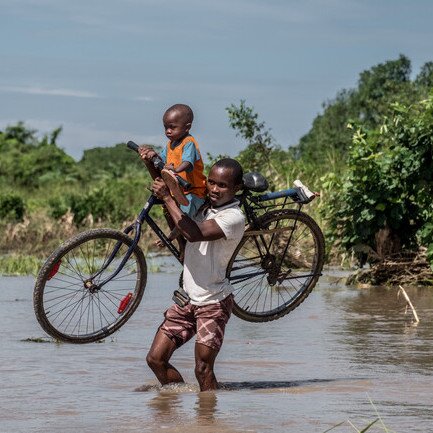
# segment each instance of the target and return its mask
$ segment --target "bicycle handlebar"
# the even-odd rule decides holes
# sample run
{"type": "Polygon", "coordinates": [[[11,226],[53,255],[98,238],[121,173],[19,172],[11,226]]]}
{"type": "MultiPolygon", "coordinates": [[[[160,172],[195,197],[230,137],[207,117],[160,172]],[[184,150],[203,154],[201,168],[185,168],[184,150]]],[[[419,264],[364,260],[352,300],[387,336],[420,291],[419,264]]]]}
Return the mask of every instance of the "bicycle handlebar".
{"type": "Polygon", "coordinates": [[[127,145],[128,148],[138,153],[139,146],[135,143],[132,141],[128,141],[126,145],[127,145]]]}
{"type": "MultiPolygon", "coordinates": [[[[178,175],[176,173],[176,177],[179,184],[183,189],[187,190],[191,188],[191,184],[178,175]]],[[[154,165],[158,170],[162,170],[164,168],[164,164],[162,160],[158,157],[153,157],[151,161],[152,161],[154,165]]],[[[128,141],[127,143],[127,147],[132,150],[138,153],[139,147],[137,144],[132,141],[128,141]]]]}

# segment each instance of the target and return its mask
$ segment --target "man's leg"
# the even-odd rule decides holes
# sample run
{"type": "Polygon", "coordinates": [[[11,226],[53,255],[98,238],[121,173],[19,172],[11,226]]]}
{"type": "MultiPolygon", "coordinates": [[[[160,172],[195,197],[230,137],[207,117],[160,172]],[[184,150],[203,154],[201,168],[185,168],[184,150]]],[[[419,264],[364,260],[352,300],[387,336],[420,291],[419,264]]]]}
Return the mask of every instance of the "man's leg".
{"type": "Polygon", "coordinates": [[[198,307],[195,312],[195,316],[197,320],[197,336],[195,348],[195,358],[196,362],[195,371],[196,377],[199,383],[201,391],[213,390],[218,388],[218,384],[214,372],[214,364],[223,342],[224,337],[225,327],[230,317],[233,306],[233,295],[230,295],[220,302],[198,307]]]}
{"type": "Polygon", "coordinates": [[[214,374],[214,366],[215,360],[219,352],[219,349],[215,349],[196,342],[195,347],[195,374],[199,384],[201,392],[202,391],[214,390],[218,388],[218,384],[216,378],[214,374]]]}
{"type": "Polygon", "coordinates": [[[148,364],[162,385],[170,383],[174,383],[185,382],[180,374],[169,362],[172,355],[176,349],[176,344],[159,329],[155,336],[155,337],[146,359],[148,364]]]}

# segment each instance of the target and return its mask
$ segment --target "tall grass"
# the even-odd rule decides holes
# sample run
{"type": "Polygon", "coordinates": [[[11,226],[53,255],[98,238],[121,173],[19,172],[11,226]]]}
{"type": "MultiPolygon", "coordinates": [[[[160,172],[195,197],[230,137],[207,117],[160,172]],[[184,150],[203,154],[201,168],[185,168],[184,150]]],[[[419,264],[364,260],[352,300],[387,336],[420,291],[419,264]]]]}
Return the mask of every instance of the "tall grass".
{"type": "Polygon", "coordinates": [[[349,425],[355,432],[360,433],[364,433],[370,431],[377,423],[381,431],[383,431],[386,433],[397,433],[393,430],[392,430],[386,426],[382,418],[373,402],[369,396],[368,397],[369,401],[374,410],[375,414],[375,418],[371,421],[368,422],[368,424],[360,429],[350,420],[347,420],[339,423],[324,431],[323,433],[327,433],[334,430],[339,427],[345,425],[349,425]]]}
{"type": "Polygon", "coordinates": [[[25,255],[17,253],[0,256],[0,275],[7,276],[30,275],[36,275],[41,265],[42,261],[40,258],[33,256],[29,255],[25,255]]]}
{"type": "MultiPolygon", "coordinates": [[[[66,240],[82,231],[99,227],[108,227],[121,230],[134,221],[135,215],[131,213],[131,220],[120,223],[115,223],[108,221],[102,221],[94,222],[91,216],[78,226],[73,221],[73,216],[69,211],[59,219],[52,218],[43,210],[25,216],[22,222],[0,222],[0,229],[0,267],[0,275],[23,275],[36,274],[45,260],[53,250],[60,246],[66,240]]],[[[156,238],[149,226],[143,225],[139,245],[145,254],[150,250],[156,249],[155,242],[156,238]]],[[[164,218],[159,218],[158,223],[163,230],[168,233],[167,225],[164,218]]]]}

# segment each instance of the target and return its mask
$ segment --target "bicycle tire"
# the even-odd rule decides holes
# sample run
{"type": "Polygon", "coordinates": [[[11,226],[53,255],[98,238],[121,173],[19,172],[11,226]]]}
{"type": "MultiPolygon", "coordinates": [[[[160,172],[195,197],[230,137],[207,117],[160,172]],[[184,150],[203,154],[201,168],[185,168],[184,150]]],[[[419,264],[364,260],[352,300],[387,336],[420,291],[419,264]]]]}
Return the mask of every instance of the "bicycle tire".
{"type": "Polygon", "coordinates": [[[268,212],[259,218],[257,228],[247,229],[243,238],[237,247],[230,260],[227,269],[226,276],[234,287],[234,302],[233,313],[241,319],[251,322],[266,322],[281,318],[300,305],[312,291],[321,273],[323,266],[325,250],[323,234],[316,222],[309,216],[302,212],[289,209],[268,212]],[[285,250],[285,259],[281,259],[285,250]],[[281,260],[281,267],[277,266],[281,260]]]}
{"type": "Polygon", "coordinates": [[[112,334],[127,322],[138,306],[143,296],[147,279],[147,269],[145,257],[141,249],[137,245],[133,250],[131,255],[118,275],[102,287],[95,290],[95,287],[116,270],[121,260],[132,243],[132,239],[122,232],[111,229],[93,229],[81,233],[67,240],[51,254],[42,267],[37,278],[33,296],[34,310],[38,321],[46,333],[61,341],[79,344],[98,341],[112,334]],[[89,277],[105,266],[108,258],[115,246],[120,246],[113,260],[104,271],[91,282],[95,285],[89,284],[89,277]],[[120,304],[126,295],[130,297],[123,311],[119,313],[120,304]]]}

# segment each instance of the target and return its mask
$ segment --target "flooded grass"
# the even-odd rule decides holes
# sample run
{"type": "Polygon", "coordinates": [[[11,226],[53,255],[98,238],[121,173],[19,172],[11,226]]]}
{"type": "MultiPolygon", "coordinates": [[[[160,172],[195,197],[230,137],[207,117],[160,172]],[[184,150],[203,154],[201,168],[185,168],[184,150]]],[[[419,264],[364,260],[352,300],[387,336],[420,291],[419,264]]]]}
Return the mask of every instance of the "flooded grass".
{"type": "MultiPolygon", "coordinates": [[[[94,224],[76,226],[68,214],[56,221],[43,212],[37,212],[24,217],[23,222],[14,222],[0,221],[0,259],[0,275],[7,276],[37,275],[41,266],[49,255],[65,241],[78,233],[91,228],[104,227],[116,229],[122,231],[132,221],[125,221],[121,224],[114,224],[107,221],[100,221],[94,224]]],[[[143,225],[139,245],[145,255],[156,249],[155,244],[156,237],[149,226],[143,225]]],[[[159,218],[158,222],[163,231],[168,232],[164,218],[159,218]]],[[[150,272],[159,272],[157,267],[150,272]]]]}
{"type": "Polygon", "coordinates": [[[369,398],[370,403],[374,410],[376,417],[373,421],[369,422],[366,426],[360,429],[354,425],[354,423],[350,420],[343,421],[324,431],[323,433],[327,433],[334,430],[338,427],[348,424],[352,428],[358,433],[364,433],[370,431],[371,428],[378,423],[380,424],[380,430],[389,433],[395,433],[395,431],[388,428],[383,421],[376,407],[370,397],[369,398]]]}
{"type": "Polygon", "coordinates": [[[7,276],[30,275],[35,276],[39,270],[42,263],[42,259],[31,255],[25,255],[17,253],[0,256],[0,275],[7,276]]]}
{"type": "Polygon", "coordinates": [[[29,337],[27,338],[19,340],[22,342],[41,343],[55,343],[59,344],[62,343],[58,340],[53,339],[49,338],[37,337],[29,337]]]}

